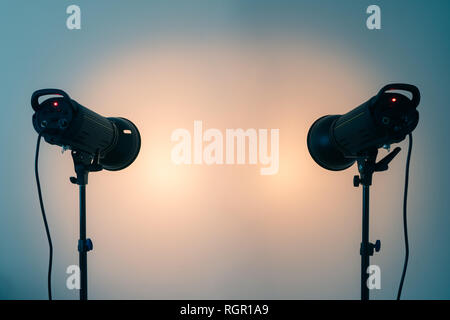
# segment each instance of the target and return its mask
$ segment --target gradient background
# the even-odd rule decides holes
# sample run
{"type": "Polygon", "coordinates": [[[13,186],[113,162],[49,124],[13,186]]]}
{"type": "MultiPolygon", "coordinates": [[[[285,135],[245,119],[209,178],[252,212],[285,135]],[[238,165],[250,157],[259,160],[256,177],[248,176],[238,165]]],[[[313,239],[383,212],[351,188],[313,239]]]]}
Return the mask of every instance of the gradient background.
{"type": "MultiPolygon", "coordinates": [[[[91,299],[359,299],[361,191],[351,186],[356,167],[342,172],[327,172],[312,162],[305,143],[308,128],[319,115],[344,113],[370,98],[387,82],[408,82],[419,86],[423,96],[420,108],[421,120],[415,132],[410,178],[409,223],[411,254],[403,297],[409,299],[450,299],[449,207],[448,126],[449,53],[450,1],[110,1],[0,1],[0,69],[1,73],[0,142],[0,205],[0,299],[46,299],[48,248],[39,208],[33,169],[36,135],[31,124],[32,110],[29,101],[32,91],[50,86],[65,89],[75,100],[105,116],[124,116],[136,123],[142,133],[142,150],[135,164],[123,171],[91,174],[88,187],[88,235],[93,239],[94,249],[89,255],[89,294],[91,299]],[[193,120],[202,120],[204,128],[280,128],[280,170],[276,176],[260,176],[258,166],[173,165],[170,158],[170,133],[177,128],[193,129],[193,120]],[[371,31],[366,28],[366,9],[371,4],[381,5],[383,30],[371,31]],[[66,6],[76,3],[82,10],[82,30],[71,31],[66,28],[66,6]]],[[[70,153],[61,154],[59,148],[42,143],[40,169],[45,204],[54,245],[53,293],[56,299],[77,299],[78,292],[65,289],[66,266],[78,263],[78,191],[67,179],[74,173],[70,153]]],[[[371,292],[373,299],[394,299],[403,266],[404,249],[401,212],[405,161],[407,142],[402,142],[403,152],[395,159],[389,172],[375,174],[371,199],[371,240],[382,239],[382,251],[370,260],[382,268],[382,290],[371,292]]]]}

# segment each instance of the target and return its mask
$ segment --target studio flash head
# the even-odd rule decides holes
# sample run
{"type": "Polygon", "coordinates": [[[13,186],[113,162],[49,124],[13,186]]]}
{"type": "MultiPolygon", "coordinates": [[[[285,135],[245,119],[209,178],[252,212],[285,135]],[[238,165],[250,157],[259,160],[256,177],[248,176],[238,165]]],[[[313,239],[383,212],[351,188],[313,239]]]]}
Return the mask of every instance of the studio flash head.
{"type": "Polygon", "coordinates": [[[76,177],[70,177],[70,181],[79,186],[79,206],[80,236],[78,243],[80,278],[80,300],[87,300],[88,296],[87,253],[93,249],[93,243],[86,235],[86,186],[88,182],[88,173],[104,169],[112,171],[122,170],[134,162],[140,150],[141,141],[140,134],[136,126],[130,121],[124,118],[112,117],[106,118],[90,110],[71,99],[67,93],[58,89],[43,89],[32,93],[31,104],[34,112],[32,119],[33,125],[38,134],[35,161],[35,174],[41,211],[49,245],[48,297],[52,300],[51,279],[53,248],[46,217],[40,184],[38,169],[38,163],[40,142],[42,137],[50,144],[61,146],[65,149],[71,149],[76,177]],[[48,97],[40,103],[39,99],[44,96],[48,97]]]}
{"type": "Polygon", "coordinates": [[[90,110],[71,99],[67,93],[58,89],[43,89],[32,93],[31,104],[35,112],[32,119],[35,130],[43,136],[46,142],[66,148],[76,152],[81,152],[97,158],[99,165],[106,170],[115,171],[123,169],[133,163],[139,153],[141,142],[140,134],[136,126],[130,121],[124,118],[114,117],[104,117],[90,110]],[[45,100],[39,103],[39,97],[51,96],[45,100]]]}
{"type": "Polygon", "coordinates": [[[363,158],[370,151],[404,140],[406,136],[414,130],[418,123],[419,114],[416,109],[420,101],[420,93],[417,87],[407,84],[389,84],[382,88],[377,95],[348,113],[341,115],[327,115],[316,120],[309,130],[307,140],[308,149],[314,161],[325,169],[337,171],[350,167],[358,158],[363,158]],[[411,99],[398,91],[411,93],[411,99]]]}
{"type": "Polygon", "coordinates": [[[385,86],[373,97],[366,102],[347,113],[342,115],[327,115],[316,120],[309,130],[307,140],[308,151],[317,164],[328,170],[338,171],[350,168],[357,160],[359,175],[353,176],[353,185],[357,187],[362,186],[362,240],[359,252],[361,256],[361,275],[360,280],[362,300],[369,300],[369,275],[370,257],[380,251],[381,245],[380,239],[373,243],[369,242],[369,191],[374,173],[388,170],[389,164],[402,149],[398,147],[377,162],[378,149],[382,147],[388,148],[391,144],[401,142],[408,135],[409,145],[406,159],[405,182],[403,205],[403,221],[406,251],[402,275],[396,299],[400,299],[408,263],[409,251],[406,217],[407,213],[407,200],[410,162],[412,146],[412,131],[416,128],[419,118],[417,107],[420,101],[420,93],[417,87],[407,84],[394,83],[385,86]],[[412,96],[405,96],[406,91],[412,96]]]}

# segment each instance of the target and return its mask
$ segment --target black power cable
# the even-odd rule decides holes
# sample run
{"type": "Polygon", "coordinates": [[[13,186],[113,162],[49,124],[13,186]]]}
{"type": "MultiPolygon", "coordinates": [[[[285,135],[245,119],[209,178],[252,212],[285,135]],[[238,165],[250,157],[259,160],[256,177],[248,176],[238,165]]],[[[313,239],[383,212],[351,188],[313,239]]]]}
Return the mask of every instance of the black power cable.
{"type": "Polygon", "coordinates": [[[403,208],[403,226],[404,230],[405,248],[405,256],[403,270],[399,287],[397,295],[397,300],[400,300],[405,277],[407,269],[408,262],[409,256],[409,246],[407,226],[407,197],[408,193],[409,171],[411,154],[413,141],[411,132],[408,136],[409,138],[409,144],[407,158],[406,162],[405,179],[404,195],[403,208]]]}
{"type": "Polygon", "coordinates": [[[43,202],[38,170],[38,162],[40,143],[42,135],[42,131],[38,136],[36,148],[35,163],[35,174],[38,193],[41,211],[44,224],[48,241],[49,247],[49,255],[48,278],[48,294],[49,300],[52,300],[51,283],[52,261],[53,253],[53,249],[52,242],[47,221],[43,202]]]}

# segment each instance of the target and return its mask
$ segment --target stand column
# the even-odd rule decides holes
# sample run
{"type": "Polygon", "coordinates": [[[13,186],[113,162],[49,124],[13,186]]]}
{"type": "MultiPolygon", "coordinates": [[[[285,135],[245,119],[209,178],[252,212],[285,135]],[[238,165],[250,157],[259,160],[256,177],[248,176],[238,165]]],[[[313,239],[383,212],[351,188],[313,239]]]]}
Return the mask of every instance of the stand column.
{"type": "Polygon", "coordinates": [[[369,247],[370,249],[369,236],[369,191],[370,185],[363,185],[363,200],[362,207],[363,205],[362,214],[362,239],[360,252],[361,256],[361,300],[369,300],[369,289],[367,285],[368,274],[367,270],[370,264],[370,255],[369,247]]]}
{"type": "Polygon", "coordinates": [[[72,156],[74,161],[75,171],[77,175],[76,177],[71,177],[70,181],[79,186],[79,232],[80,236],[78,242],[80,277],[80,300],[88,300],[88,286],[87,263],[87,252],[93,249],[92,241],[86,237],[86,186],[88,182],[88,173],[98,168],[92,165],[92,158],[85,154],[76,151],[72,151],[72,156]]]}
{"type": "MultiPolygon", "coordinates": [[[[361,185],[363,186],[362,195],[362,240],[360,248],[361,262],[361,279],[360,283],[361,291],[361,300],[369,300],[369,289],[367,285],[368,275],[367,270],[370,265],[370,258],[374,253],[374,251],[378,252],[380,249],[380,242],[378,239],[375,244],[369,242],[369,204],[370,188],[372,181],[373,173],[384,168],[385,162],[380,161],[380,165],[376,164],[376,157],[378,152],[376,149],[369,152],[366,157],[358,160],[358,168],[360,175],[358,176],[354,176],[353,182],[355,187],[361,185]]],[[[383,161],[388,162],[389,158],[383,161]]]]}
{"type": "Polygon", "coordinates": [[[80,300],[87,300],[87,254],[86,241],[87,243],[86,234],[86,185],[79,185],[80,217],[80,238],[78,244],[79,257],[80,277],[80,300]]]}
{"type": "Polygon", "coordinates": [[[361,261],[361,300],[369,300],[369,289],[367,285],[368,275],[367,270],[370,265],[370,258],[374,253],[380,251],[381,244],[380,240],[376,240],[375,244],[369,242],[369,192],[372,181],[373,173],[388,170],[388,166],[395,156],[401,151],[400,147],[396,147],[395,149],[378,162],[375,161],[378,153],[377,149],[368,150],[367,154],[359,159],[357,162],[360,175],[354,176],[353,183],[355,187],[358,187],[361,183],[363,187],[362,200],[362,240],[360,249],[361,261]]]}

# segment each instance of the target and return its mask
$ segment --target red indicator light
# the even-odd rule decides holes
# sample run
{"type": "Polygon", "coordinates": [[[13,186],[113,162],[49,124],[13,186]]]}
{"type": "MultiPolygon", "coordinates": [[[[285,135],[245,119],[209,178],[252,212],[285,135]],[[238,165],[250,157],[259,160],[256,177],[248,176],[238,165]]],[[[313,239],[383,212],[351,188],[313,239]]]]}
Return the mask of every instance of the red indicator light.
{"type": "Polygon", "coordinates": [[[396,102],[397,99],[396,98],[392,98],[392,102],[396,102]]]}
{"type": "Polygon", "coordinates": [[[56,102],[53,102],[53,106],[56,107],[58,107],[58,102],[54,101],[56,102]]]}

